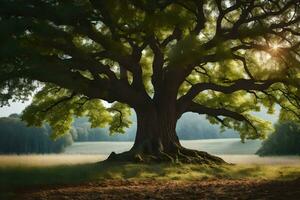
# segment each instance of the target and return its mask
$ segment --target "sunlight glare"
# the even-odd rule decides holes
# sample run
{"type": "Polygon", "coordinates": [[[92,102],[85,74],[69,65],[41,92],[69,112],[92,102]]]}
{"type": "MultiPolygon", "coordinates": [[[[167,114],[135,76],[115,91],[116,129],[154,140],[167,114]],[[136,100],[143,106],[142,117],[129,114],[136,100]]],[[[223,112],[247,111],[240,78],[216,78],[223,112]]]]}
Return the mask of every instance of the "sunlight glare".
{"type": "Polygon", "coordinates": [[[278,44],[274,44],[271,46],[272,50],[276,51],[277,49],[278,51],[279,45],[278,44]]]}

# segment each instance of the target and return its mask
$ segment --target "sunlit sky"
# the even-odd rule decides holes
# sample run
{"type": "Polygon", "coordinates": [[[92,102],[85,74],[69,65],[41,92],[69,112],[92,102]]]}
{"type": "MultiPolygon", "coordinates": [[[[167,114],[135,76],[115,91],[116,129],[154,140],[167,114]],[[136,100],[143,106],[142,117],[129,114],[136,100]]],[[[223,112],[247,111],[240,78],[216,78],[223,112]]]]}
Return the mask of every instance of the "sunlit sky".
{"type": "Polygon", "coordinates": [[[9,114],[17,113],[21,113],[25,107],[29,105],[31,101],[31,100],[23,103],[21,102],[12,102],[10,106],[8,106],[0,107],[0,117],[5,117],[11,115],[9,114]]]}

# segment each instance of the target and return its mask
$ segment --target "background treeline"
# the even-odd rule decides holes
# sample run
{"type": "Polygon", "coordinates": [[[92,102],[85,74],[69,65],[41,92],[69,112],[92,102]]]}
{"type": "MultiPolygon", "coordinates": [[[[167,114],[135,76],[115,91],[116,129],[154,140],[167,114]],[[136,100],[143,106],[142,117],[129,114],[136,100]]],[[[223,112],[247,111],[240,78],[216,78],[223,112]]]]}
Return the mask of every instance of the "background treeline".
{"type": "Polygon", "coordinates": [[[275,132],[269,135],[269,137],[262,143],[262,147],[255,153],[261,156],[274,155],[300,155],[300,124],[293,122],[282,122],[284,123],[280,123],[275,126],[275,132]]]}
{"type": "Polygon", "coordinates": [[[26,124],[19,119],[18,115],[12,115],[9,117],[0,118],[0,154],[9,154],[32,153],[58,153],[63,151],[65,147],[71,145],[73,141],[71,135],[68,134],[54,141],[50,139],[51,129],[49,126],[45,125],[39,128],[33,127],[27,127],[26,124]]]}
{"type": "MultiPolygon", "coordinates": [[[[212,125],[203,117],[192,113],[188,113],[183,115],[181,119],[178,121],[177,128],[177,133],[179,138],[185,140],[208,139],[225,138],[229,138],[240,137],[237,133],[232,130],[227,130],[224,132],[220,133],[220,129],[218,125],[212,125]]],[[[127,130],[125,134],[119,134],[109,135],[108,133],[109,131],[105,128],[90,128],[90,124],[88,121],[88,119],[83,117],[84,118],[79,118],[74,120],[73,127],[71,133],[73,137],[74,141],[78,142],[89,141],[133,141],[135,137],[136,129],[136,120],[133,116],[133,125],[127,130]]]]}
{"type": "MultiPolygon", "coordinates": [[[[126,134],[119,134],[109,135],[107,128],[91,128],[88,119],[84,117],[75,119],[69,134],[66,134],[56,140],[50,139],[51,131],[51,127],[45,125],[39,128],[35,127],[27,127],[25,123],[21,121],[19,115],[15,114],[0,118],[0,153],[5,154],[12,153],[16,154],[25,153],[58,153],[64,151],[65,147],[69,146],[74,142],[97,141],[133,141],[135,137],[136,125],[136,119],[133,117],[133,124],[131,128],[127,129],[126,134]]],[[[179,121],[177,129],[178,135],[180,139],[207,139],[233,137],[238,137],[238,134],[230,130],[220,133],[219,127],[211,125],[205,119],[193,114],[186,114],[179,121]]]]}
{"type": "MultiPolygon", "coordinates": [[[[70,146],[73,142],[96,141],[133,141],[135,136],[136,123],[124,134],[109,135],[107,129],[103,128],[91,128],[87,118],[78,118],[74,120],[73,126],[69,134],[67,134],[55,140],[50,139],[51,129],[47,124],[40,128],[32,127],[27,127],[25,123],[21,121],[17,114],[10,115],[12,116],[0,118],[0,154],[7,154],[12,153],[16,154],[27,153],[58,153],[64,151],[65,147],[70,146]]],[[[257,154],[262,156],[271,155],[300,155],[300,125],[293,122],[285,122],[283,123],[278,123],[275,127],[275,132],[269,135],[269,137],[262,143],[262,147],[257,152],[257,154]]],[[[178,124],[177,131],[180,139],[205,139],[238,137],[238,134],[230,130],[220,133],[218,126],[210,125],[205,119],[192,114],[185,114],[178,124]]]]}

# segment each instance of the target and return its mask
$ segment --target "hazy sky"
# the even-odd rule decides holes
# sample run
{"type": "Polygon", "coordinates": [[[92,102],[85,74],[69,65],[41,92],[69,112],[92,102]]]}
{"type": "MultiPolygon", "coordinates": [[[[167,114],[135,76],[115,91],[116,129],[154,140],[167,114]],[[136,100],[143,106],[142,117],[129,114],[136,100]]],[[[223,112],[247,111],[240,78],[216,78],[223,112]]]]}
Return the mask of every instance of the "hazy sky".
{"type": "Polygon", "coordinates": [[[12,103],[11,104],[10,106],[0,107],[0,117],[3,117],[8,116],[13,113],[21,113],[24,108],[30,104],[31,100],[29,101],[28,101],[24,103],[20,102],[16,102],[12,103]]]}

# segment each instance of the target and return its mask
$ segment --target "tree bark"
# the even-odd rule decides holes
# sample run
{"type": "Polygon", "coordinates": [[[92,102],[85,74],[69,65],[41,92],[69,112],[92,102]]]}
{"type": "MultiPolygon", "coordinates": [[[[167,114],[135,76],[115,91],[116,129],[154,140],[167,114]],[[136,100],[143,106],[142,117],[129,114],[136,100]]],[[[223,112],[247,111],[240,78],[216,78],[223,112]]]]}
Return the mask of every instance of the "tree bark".
{"type": "Polygon", "coordinates": [[[112,153],[107,160],[113,161],[138,162],[179,162],[190,163],[213,164],[221,164],[225,163],[222,159],[208,154],[209,153],[184,148],[181,144],[176,133],[176,127],[177,119],[175,107],[170,110],[168,105],[165,108],[157,109],[153,106],[145,106],[142,108],[135,109],[137,116],[137,131],[135,141],[133,147],[129,151],[119,154],[112,153]]]}
{"type": "Polygon", "coordinates": [[[160,152],[172,152],[177,147],[181,145],[175,131],[177,119],[175,119],[175,116],[169,116],[166,110],[159,111],[154,108],[149,107],[145,108],[136,110],[137,118],[137,131],[135,141],[132,150],[136,150],[146,154],[151,153],[156,154],[160,152]]]}

